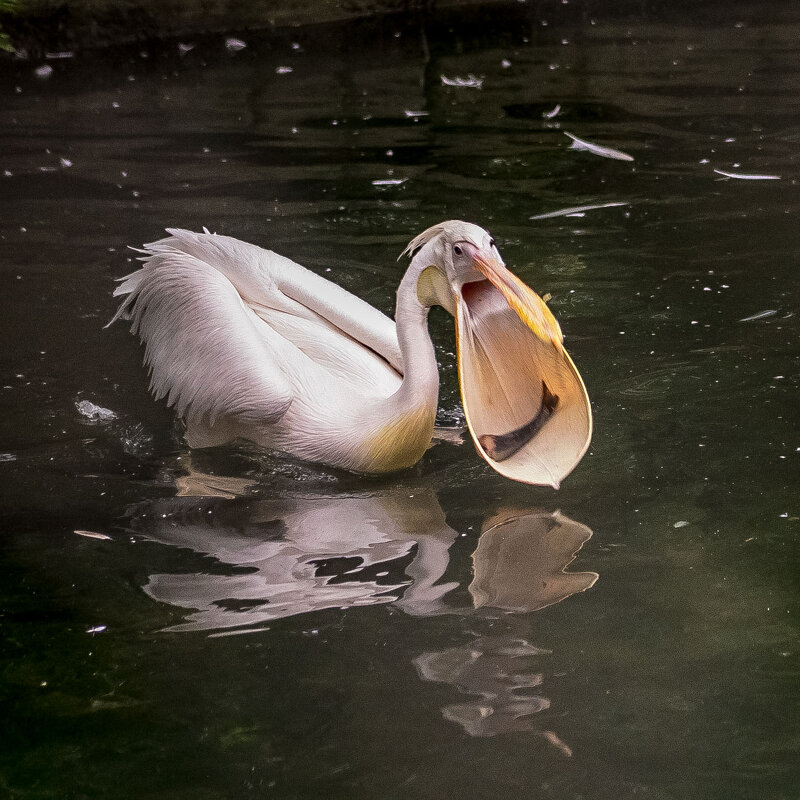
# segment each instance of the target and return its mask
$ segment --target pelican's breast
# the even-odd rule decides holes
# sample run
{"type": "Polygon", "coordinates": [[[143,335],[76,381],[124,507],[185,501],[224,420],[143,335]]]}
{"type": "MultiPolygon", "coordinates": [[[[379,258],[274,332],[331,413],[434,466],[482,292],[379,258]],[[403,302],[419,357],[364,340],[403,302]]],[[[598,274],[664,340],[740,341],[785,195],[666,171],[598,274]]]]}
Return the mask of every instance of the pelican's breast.
{"type": "Polygon", "coordinates": [[[363,471],[388,472],[408,468],[420,459],[430,444],[433,434],[436,411],[436,405],[424,404],[389,418],[365,440],[363,447],[368,462],[363,471]]]}

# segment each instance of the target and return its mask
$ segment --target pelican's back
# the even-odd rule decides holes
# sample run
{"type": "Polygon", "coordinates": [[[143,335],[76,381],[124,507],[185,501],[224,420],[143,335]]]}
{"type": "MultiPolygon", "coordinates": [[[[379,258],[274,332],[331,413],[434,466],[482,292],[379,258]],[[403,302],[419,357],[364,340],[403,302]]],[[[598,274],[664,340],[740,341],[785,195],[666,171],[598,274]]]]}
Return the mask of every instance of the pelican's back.
{"type": "Polygon", "coordinates": [[[333,392],[340,383],[349,392],[360,390],[385,397],[395,391],[401,379],[401,361],[394,322],[342,288],[278,254],[229,237],[173,229],[168,237],[143,247],[142,268],[124,278],[114,294],[124,298],[114,318],[132,319],[132,329],[145,343],[145,360],[151,371],[151,389],[157,398],[164,397],[189,424],[213,426],[219,417],[236,424],[263,426],[278,422],[302,392],[333,392]]]}

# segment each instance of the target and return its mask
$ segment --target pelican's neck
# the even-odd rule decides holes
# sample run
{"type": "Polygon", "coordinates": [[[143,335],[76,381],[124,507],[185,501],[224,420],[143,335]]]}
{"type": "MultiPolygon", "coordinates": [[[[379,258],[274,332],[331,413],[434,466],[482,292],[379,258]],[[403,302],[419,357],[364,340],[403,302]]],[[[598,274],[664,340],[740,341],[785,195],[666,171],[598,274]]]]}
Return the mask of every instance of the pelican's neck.
{"type": "Polygon", "coordinates": [[[419,261],[412,261],[398,288],[395,320],[399,345],[403,360],[403,381],[396,395],[397,400],[404,406],[415,407],[425,404],[433,404],[435,409],[438,400],[439,378],[438,366],[433,345],[428,330],[428,317],[429,307],[421,302],[418,295],[418,284],[420,276],[426,265],[419,261]]]}

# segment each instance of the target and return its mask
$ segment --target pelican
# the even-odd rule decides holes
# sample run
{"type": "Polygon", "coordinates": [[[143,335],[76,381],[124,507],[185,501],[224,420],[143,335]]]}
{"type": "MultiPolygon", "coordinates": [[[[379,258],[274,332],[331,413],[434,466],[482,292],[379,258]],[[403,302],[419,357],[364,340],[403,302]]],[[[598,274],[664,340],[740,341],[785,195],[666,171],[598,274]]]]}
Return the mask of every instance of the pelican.
{"type": "Polygon", "coordinates": [[[245,438],[273,451],[359,473],[387,473],[415,465],[432,442],[440,377],[427,322],[429,308],[440,304],[455,318],[460,386],[466,420],[478,453],[501,475],[529,484],[557,486],[585,454],[591,436],[592,418],[584,383],[564,348],[561,329],[543,299],[507,269],[490,234],[475,224],[453,220],[432,226],[414,238],[402,253],[412,258],[397,291],[395,321],[337,285],[278,254],[227,236],[168,228],[168,237],[143,246],[140,269],[123,278],[113,294],[124,298],[112,320],[127,319],[144,344],[153,395],[173,406],[186,425],[187,444],[198,449],[245,438]]]}

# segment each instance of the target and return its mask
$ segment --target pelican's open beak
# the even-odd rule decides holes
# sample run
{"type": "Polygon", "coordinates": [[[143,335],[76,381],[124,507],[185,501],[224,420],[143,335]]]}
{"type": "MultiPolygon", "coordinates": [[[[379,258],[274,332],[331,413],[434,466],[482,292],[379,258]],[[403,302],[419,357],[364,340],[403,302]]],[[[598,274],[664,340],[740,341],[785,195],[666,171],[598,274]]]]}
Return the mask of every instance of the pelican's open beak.
{"type": "Polygon", "coordinates": [[[473,264],[484,279],[465,283],[455,292],[459,374],[463,404],[468,425],[478,451],[497,472],[509,478],[531,484],[558,486],[577,464],[589,446],[592,429],[591,409],[583,381],[563,346],[559,325],[542,299],[505,267],[497,257],[474,248],[472,255],[473,264]]]}

